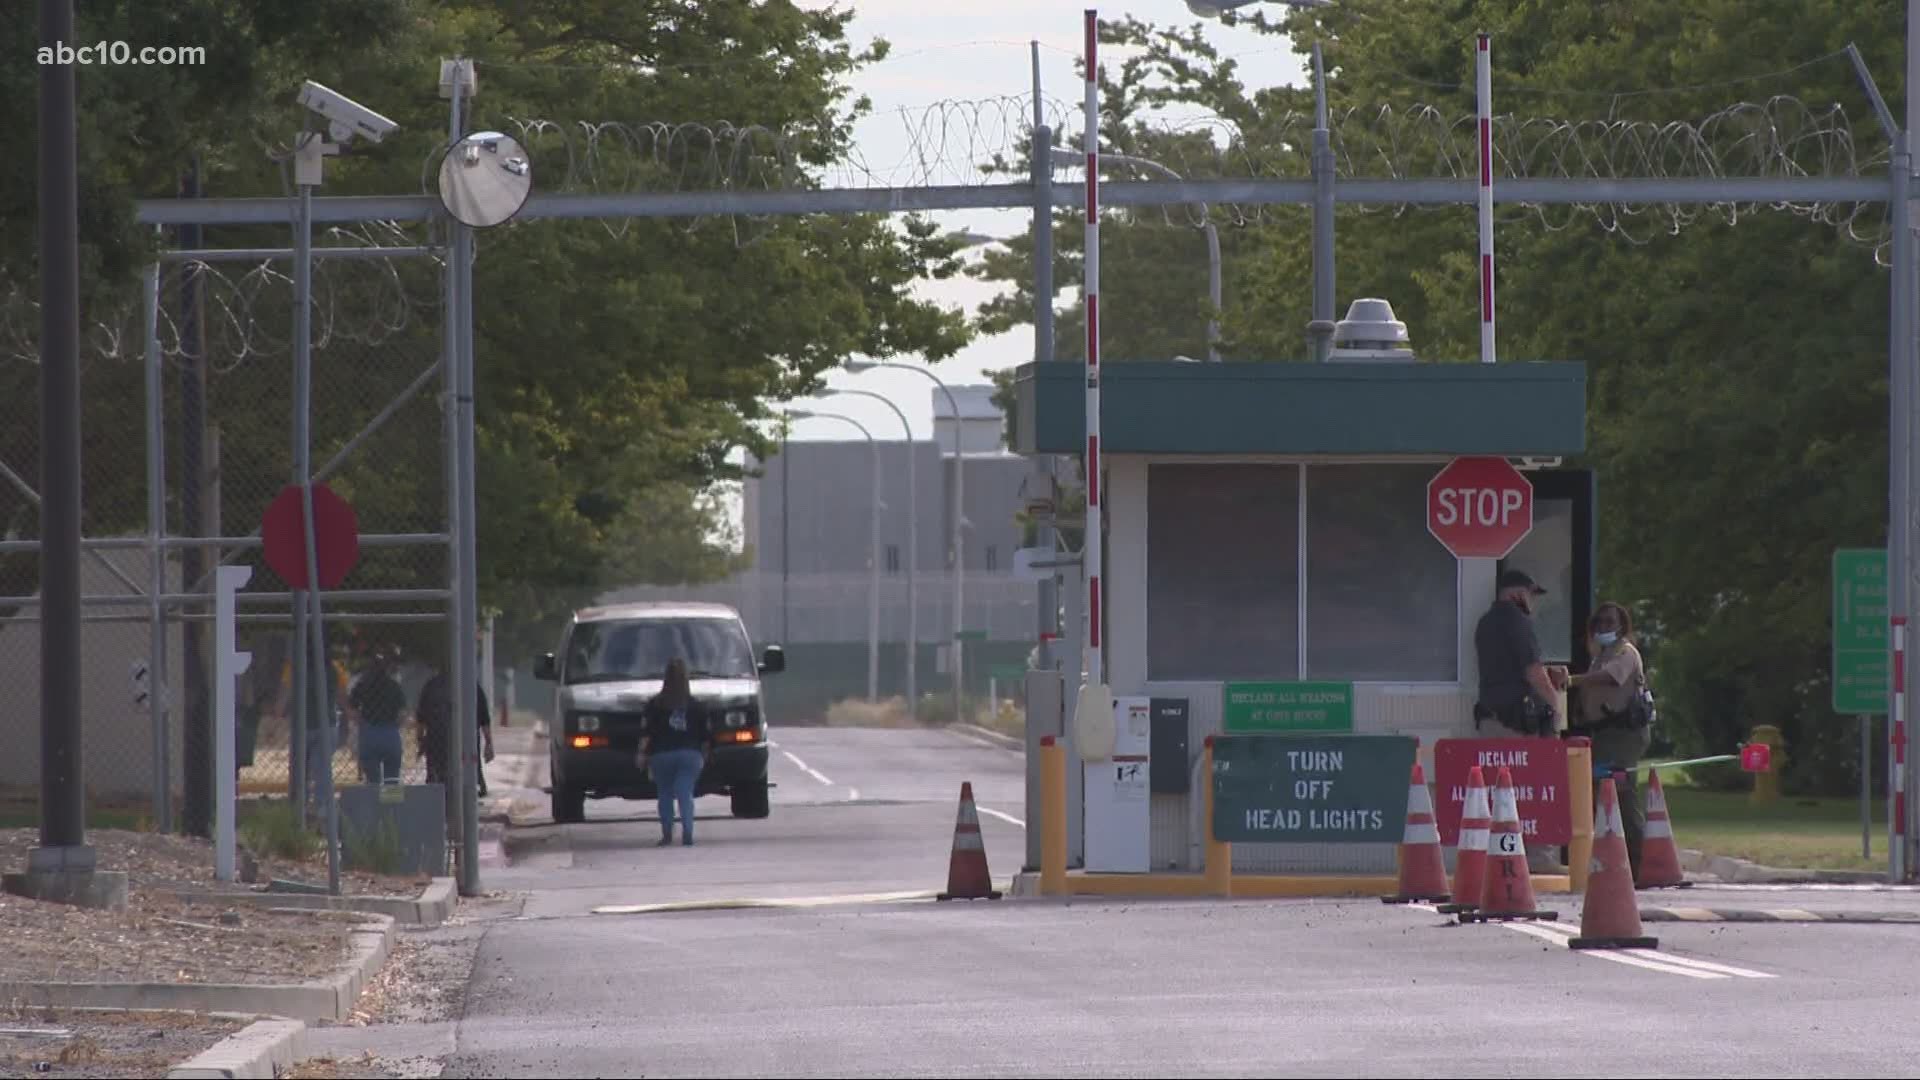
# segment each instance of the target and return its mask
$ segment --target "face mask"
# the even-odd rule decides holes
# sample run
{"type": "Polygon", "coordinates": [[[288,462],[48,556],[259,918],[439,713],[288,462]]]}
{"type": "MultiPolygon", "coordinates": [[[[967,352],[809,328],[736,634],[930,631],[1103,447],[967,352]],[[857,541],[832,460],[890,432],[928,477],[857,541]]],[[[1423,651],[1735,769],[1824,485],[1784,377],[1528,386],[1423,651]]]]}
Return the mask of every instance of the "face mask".
{"type": "Polygon", "coordinates": [[[1618,640],[1619,636],[1617,632],[1608,631],[1596,633],[1595,638],[1596,642],[1603,647],[1610,647],[1618,640]]]}

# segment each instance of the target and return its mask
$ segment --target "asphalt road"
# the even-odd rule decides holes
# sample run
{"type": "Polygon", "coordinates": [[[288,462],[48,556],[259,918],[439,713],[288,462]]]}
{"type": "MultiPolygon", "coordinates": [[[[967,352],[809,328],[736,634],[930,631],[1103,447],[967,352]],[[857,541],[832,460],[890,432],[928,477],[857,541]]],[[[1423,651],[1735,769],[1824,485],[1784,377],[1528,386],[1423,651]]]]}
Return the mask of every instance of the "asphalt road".
{"type": "MultiPolygon", "coordinates": [[[[490,924],[479,941],[462,1020],[443,1028],[447,1076],[1210,1076],[1223,1075],[1358,1076],[1920,1076],[1910,1035],[1920,925],[1658,923],[1659,951],[1600,955],[1565,948],[1579,918],[1573,898],[1553,898],[1564,921],[1550,926],[1460,926],[1430,910],[1371,901],[1159,902],[1009,900],[958,904],[851,898],[943,886],[959,782],[971,779],[982,810],[1020,816],[1022,783],[1017,755],[941,732],[807,729],[779,733],[775,811],[767,821],[733,822],[718,799],[697,825],[698,847],[656,849],[651,806],[595,804],[581,826],[526,823],[510,836],[511,867],[488,873],[488,887],[526,891],[519,913],[490,924]],[[732,910],[657,910],[665,902],[842,897],[836,905],[732,910]]],[[[1698,889],[1643,894],[1644,904],[1794,908],[1915,908],[1911,891],[1698,889]]],[[[983,812],[989,857],[998,879],[1019,868],[1022,832],[1014,823],[983,812]]]]}

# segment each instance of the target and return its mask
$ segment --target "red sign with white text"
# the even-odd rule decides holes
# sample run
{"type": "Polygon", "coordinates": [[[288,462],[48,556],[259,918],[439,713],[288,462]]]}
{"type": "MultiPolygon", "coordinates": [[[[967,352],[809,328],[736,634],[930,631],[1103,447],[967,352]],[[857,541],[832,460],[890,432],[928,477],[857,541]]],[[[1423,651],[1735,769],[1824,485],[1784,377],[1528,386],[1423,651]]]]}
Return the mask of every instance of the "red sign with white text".
{"type": "Polygon", "coordinates": [[[1471,767],[1481,765],[1491,808],[1501,766],[1508,768],[1513,781],[1524,840],[1545,844],[1567,844],[1572,839],[1567,744],[1558,739],[1516,737],[1497,739],[1443,739],[1436,742],[1434,755],[1437,789],[1435,793],[1436,815],[1442,844],[1451,847],[1457,845],[1471,767]]]}

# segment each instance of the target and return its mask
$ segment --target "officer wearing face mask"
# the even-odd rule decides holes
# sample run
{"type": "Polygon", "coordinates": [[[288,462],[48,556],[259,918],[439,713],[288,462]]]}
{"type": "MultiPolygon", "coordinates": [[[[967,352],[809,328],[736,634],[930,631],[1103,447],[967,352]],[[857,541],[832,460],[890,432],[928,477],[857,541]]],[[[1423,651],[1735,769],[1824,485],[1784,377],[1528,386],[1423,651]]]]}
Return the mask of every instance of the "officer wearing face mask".
{"type": "Polygon", "coordinates": [[[1596,777],[1613,774],[1631,863],[1637,879],[1640,864],[1644,821],[1635,783],[1637,767],[1651,743],[1651,724],[1640,693],[1646,682],[1643,660],[1633,641],[1630,615],[1620,604],[1610,601],[1599,604],[1588,623],[1593,656],[1586,672],[1562,677],[1578,699],[1577,720],[1568,733],[1590,737],[1596,777]]]}
{"type": "MultiPolygon", "coordinates": [[[[1498,577],[1496,600],[1476,625],[1475,642],[1479,673],[1479,696],[1474,712],[1477,729],[1492,721],[1521,736],[1553,736],[1557,730],[1556,689],[1542,656],[1533,620],[1533,598],[1546,593],[1526,572],[1509,568],[1498,577]]],[[[1497,736],[1497,731],[1483,734],[1483,738],[1497,736]]]]}

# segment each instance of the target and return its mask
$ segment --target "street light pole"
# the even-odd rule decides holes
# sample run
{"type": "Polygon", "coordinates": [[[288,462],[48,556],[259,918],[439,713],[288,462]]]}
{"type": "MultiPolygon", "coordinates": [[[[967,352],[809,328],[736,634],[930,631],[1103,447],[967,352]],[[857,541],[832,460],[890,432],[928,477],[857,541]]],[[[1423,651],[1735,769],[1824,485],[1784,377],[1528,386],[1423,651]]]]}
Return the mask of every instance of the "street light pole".
{"type": "Polygon", "coordinates": [[[954,444],[955,450],[950,550],[952,566],[953,637],[950,649],[954,702],[954,721],[962,722],[963,682],[962,676],[964,647],[963,568],[964,449],[962,441],[962,414],[955,396],[945,382],[932,372],[924,368],[893,362],[850,361],[845,365],[847,370],[857,373],[879,368],[896,369],[916,372],[932,381],[945,396],[954,415],[954,444]]]}
{"type": "Polygon", "coordinates": [[[838,413],[790,410],[787,415],[792,419],[829,419],[841,421],[855,427],[868,440],[871,459],[871,485],[869,583],[868,669],[867,698],[870,703],[878,701],[879,586],[881,479],[878,443],[870,430],[852,417],[838,413]]]}
{"type": "Polygon", "coordinates": [[[911,426],[904,414],[890,399],[874,391],[855,389],[829,389],[828,396],[841,395],[867,397],[881,402],[898,418],[902,426],[905,440],[907,490],[907,617],[905,648],[905,686],[909,715],[917,717],[917,650],[918,646],[917,595],[917,447],[911,426]]]}

